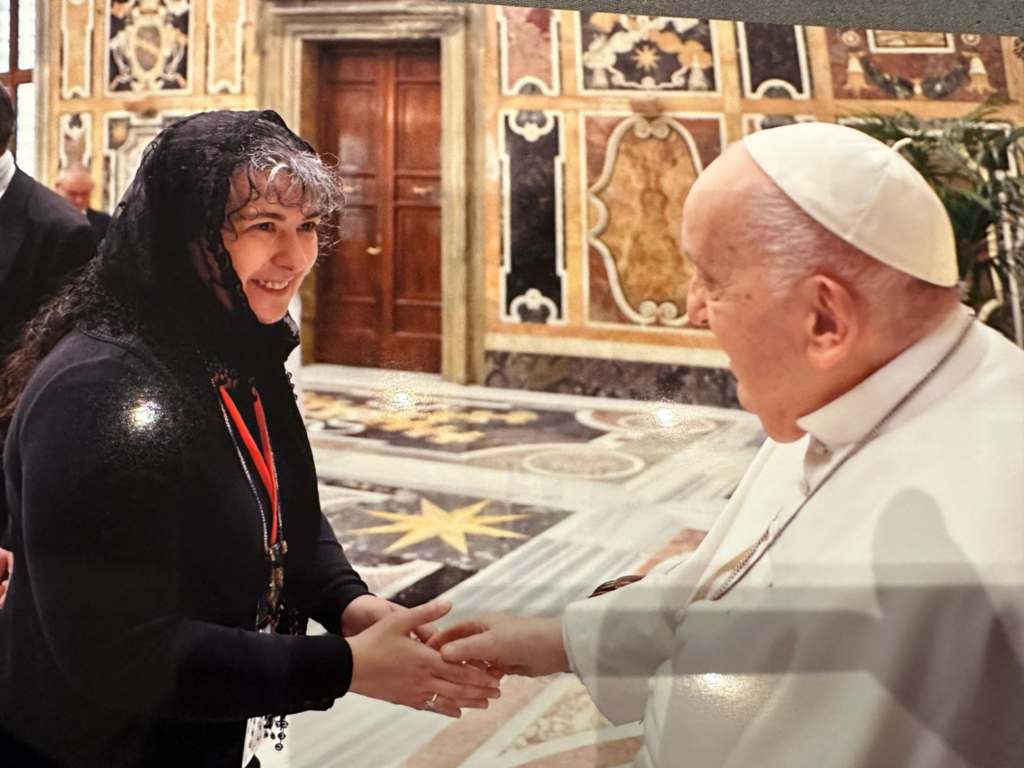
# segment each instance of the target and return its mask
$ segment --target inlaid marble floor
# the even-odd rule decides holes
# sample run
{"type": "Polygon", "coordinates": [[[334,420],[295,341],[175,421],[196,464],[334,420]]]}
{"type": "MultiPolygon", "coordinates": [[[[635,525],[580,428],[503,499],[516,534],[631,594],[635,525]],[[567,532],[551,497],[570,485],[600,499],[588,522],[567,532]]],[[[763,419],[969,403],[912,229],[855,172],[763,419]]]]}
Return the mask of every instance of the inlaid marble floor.
{"type": "MultiPolygon", "coordinates": [[[[411,606],[443,594],[455,604],[448,623],[488,609],[527,615],[551,615],[611,577],[645,571],[661,558],[693,551],[731,494],[764,438],[756,419],[743,411],[457,386],[426,375],[315,365],[302,371],[303,402],[320,477],[323,508],[351,559],[376,594],[411,606]]],[[[581,685],[570,675],[541,680],[506,678],[501,699],[485,712],[467,712],[459,722],[351,695],[340,699],[330,711],[292,717],[285,749],[279,754],[266,744],[259,755],[264,765],[286,768],[407,766],[411,768],[616,766],[629,764],[640,742],[637,724],[614,728],[594,709],[581,685]]]]}

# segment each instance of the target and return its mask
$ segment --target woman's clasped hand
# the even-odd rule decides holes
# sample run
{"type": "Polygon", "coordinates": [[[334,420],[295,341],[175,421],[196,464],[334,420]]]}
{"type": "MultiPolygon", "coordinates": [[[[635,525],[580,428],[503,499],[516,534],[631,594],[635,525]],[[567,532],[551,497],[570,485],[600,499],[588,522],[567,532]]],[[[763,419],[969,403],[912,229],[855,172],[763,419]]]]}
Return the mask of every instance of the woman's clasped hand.
{"type": "Polygon", "coordinates": [[[438,600],[408,610],[395,612],[348,640],[353,655],[353,672],[349,691],[375,698],[456,718],[460,717],[462,709],[486,709],[489,701],[500,697],[497,678],[474,666],[445,662],[438,651],[413,636],[417,628],[441,618],[451,610],[450,601],[438,600]]]}

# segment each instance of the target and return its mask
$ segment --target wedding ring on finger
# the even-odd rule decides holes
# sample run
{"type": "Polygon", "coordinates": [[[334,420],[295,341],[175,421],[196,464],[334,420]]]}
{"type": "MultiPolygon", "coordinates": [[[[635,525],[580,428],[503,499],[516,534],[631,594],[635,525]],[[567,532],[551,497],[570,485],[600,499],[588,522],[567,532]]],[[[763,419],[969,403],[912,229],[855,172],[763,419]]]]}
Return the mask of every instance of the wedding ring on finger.
{"type": "Polygon", "coordinates": [[[425,711],[432,712],[435,710],[436,702],[438,695],[436,692],[431,699],[425,702],[423,707],[425,711]]]}

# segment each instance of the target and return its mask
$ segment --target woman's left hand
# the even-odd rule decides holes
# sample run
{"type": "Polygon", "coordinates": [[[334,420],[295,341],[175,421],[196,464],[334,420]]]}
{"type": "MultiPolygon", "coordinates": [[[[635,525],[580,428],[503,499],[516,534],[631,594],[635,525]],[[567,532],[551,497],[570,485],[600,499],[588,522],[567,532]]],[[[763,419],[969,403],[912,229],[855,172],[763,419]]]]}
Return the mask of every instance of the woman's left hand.
{"type": "MultiPolygon", "coordinates": [[[[346,607],[341,616],[342,632],[343,637],[351,637],[364,631],[392,613],[406,611],[404,607],[372,595],[363,595],[356,598],[346,607]]],[[[433,623],[417,627],[414,631],[417,638],[426,644],[439,630],[433,623]]]]}

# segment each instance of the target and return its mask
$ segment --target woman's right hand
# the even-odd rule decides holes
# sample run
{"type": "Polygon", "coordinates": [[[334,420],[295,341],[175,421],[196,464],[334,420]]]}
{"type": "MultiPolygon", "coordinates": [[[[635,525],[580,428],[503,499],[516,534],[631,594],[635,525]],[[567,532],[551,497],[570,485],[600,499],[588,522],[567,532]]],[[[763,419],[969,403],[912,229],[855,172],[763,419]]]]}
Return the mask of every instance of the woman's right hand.
{"type": "Polygon", "coordinates": [[[434,698],[433,712],[456,718],[460,717],[462,708],[486,709],[489,699],[500,697],[497,679],[474,666],[445,663],[439,652],[410,636],[415,628],[438,620],[451,610],[451,602],[439,600],[404,611],[394,613],[349,639],[353,659],[353,672],[349,691],[421,710],[434,698]]]}

